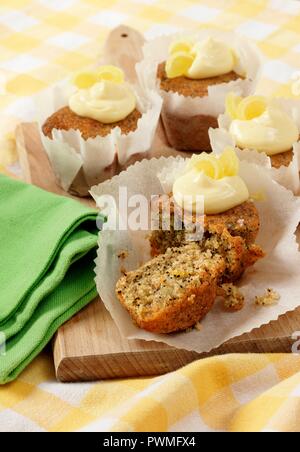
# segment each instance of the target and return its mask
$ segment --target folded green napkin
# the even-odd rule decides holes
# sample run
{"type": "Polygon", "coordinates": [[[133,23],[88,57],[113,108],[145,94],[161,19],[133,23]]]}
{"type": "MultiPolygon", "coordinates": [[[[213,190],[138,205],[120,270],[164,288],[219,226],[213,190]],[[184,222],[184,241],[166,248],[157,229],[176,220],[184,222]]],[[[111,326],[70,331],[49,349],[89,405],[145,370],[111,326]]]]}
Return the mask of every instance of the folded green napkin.
{"type": "Polygon", "coordinates": [[[0,344],[0,385],[13,380],[43,348],[51,338],[60,325],[82,308],[97,295],[94,278],[94,260],[96,256],[97,238],[97,230],[96,225],[97,211],[86,207],[73,200],[48,193],[36,187],[22,183],[0,175],[0,340],[5,338],[5,344],[0,344]]]}

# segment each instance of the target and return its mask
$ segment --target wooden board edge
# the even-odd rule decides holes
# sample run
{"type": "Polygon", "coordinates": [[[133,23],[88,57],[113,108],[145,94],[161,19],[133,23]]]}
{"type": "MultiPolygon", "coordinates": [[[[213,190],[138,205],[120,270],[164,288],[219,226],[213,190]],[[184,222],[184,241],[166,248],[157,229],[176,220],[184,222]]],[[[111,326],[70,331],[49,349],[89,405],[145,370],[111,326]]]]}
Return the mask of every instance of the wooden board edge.
{"type": "Polygon", "coordinates": [[[30,176],[31,174],[29,161],[27,152],[26,147],[26,141],[25,136],[23,130],[23,123],[22,123],[17,126],[15,131],[16,147],[18,157],[20,165],[21,169],[22,167],[23,179],[24,181],[29,183],[33,182],[30,176]]]}
{"type": "Polygon", "coordinates": [[[59,381],[64,382],[89,381],[123,378],[135,378],[149,376],[156,376],[175,371],[196,360],[208,358],[219,355],[220,356],[229,354],[268,353],[272,354],[281,353],[290,353],[293,343],[292,337],[283,337],[272,340],[267,339],[253,340],[246,340],[239,343],[226,343],[208,353],[204,353],[200,354],[192,351],[181,350],[172,348],[158,351],[138,351],[127,354],[123,353],[75,357],[66,357],[62,358],[60,354],[56,354],[56,376],[59,381]]]}

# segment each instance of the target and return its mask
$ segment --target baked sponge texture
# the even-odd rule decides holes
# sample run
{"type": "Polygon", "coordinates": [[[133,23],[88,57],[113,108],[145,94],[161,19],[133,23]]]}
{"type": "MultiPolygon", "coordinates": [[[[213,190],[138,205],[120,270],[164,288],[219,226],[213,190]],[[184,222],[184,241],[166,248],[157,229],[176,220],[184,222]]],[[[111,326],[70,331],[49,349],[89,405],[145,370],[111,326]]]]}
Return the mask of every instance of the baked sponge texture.
{"type": "Polygon", "coordinates": [[[225,270],[225,262],[223,257],[217,254],[213,254],[209,251],[203,252],[197,244],[191,243],[184,246],[167,249],[165,253],[156,257],[138,269],[127,273],[119,280],[116,286],[116,294],[119,300],[129,313],[136,325],[141,328],[154,333],[170,333],[184,330],[193,326],[202,319],[212,309],[217,293],[217,289],[221,276],[225,270]]]}
{"type": "MultiPolygon", "coordinates": [[[[264,256],[264,253],[260,246],[254,243],[258,234],[260,225],[259,214],[253,202],[248,201],[240,205],[221,214],[213,215],[205,215],[203,223],[203,235],[200,240],[196,241],[200,249],[204,252],[208,250],[212,253],[220,255],[224,258],[226,267],[222,278],[222,282],[234,282],[238,280],[247,268],[255,264],[255,262],[264,256]]],[[[186,230],[183,223],[179,229],[176,229],[175,224],[182,217],[178,211],[177,207],[170,196],[167,207],[165,197],[155,199],[154,209],[158,216],[158,229],[153,231],[150,235],[151,254],[154,256],[165,253],[166,249],[174,246],[179,247],[187,244],[189,235],[186,230]],[[164,220],[163,219],[165,212],[170,212],[170,226],[167,231],[162,227],[164,220]]],[[[197,218],[192,215],[188,220],[192,226],[197,224],[197,218]]]]}

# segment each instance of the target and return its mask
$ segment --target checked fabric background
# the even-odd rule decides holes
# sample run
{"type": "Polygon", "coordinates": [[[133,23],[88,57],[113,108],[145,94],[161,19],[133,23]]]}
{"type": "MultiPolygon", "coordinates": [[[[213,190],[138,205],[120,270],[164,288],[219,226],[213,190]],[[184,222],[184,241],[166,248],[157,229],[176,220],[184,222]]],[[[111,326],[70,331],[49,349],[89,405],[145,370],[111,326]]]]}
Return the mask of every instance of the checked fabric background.
{"type": "MultiPolygon", "coordinates": [[[[300,355],[232,355],[197,361],[176,372],[161,377],[74,384],[56,383],[51,355],[45,352],[35,360],[17,381],[0,388],[0,431],[236,431],[300,431],[300,355]]],[[[31,96],[73,72],[93,63],[100,54],[102,45],[110,29],[122,23],[135,27],[151,38],[161,33],[212,26],[225,30],[233,30],[255,41],[267,58],[259,91],[265,94],[281,95],[289,92],[289,81],[293,73],[300,70],[300,2],[289,0],[122,0],[0,0],[0,163],[14,161],[13,137],[10,133],[22,118],[30,119],[32,108],[31,96]]]]}

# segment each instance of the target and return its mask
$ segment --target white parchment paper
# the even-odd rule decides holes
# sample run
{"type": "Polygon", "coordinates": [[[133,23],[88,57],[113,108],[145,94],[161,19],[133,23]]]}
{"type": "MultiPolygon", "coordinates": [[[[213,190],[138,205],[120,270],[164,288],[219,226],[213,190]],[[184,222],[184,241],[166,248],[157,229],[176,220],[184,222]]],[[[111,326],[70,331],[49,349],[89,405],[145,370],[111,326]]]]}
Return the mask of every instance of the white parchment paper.
{"type": "MultiPolygon", "coordinates": [[[[260,215],[261,227],[257,242],[267,253],[265,258],[260,261],[252,268],[248,269],[239,284],[246,298],[245,309],[235,313],[224,312],[221,303],[217,302],[212,310],[204,319],[200,330],[166,335],[147,332],[135,326],[127,312],[115,297],[115,285],[121,274],[121,269],[134,270],[149,258],[149,245],[146,231],[104,231],[100,234],[98,256],[96,262],[96,282],[100,296],[124,337],[131,339],[156,340],[178,348],[200,352],[206,352],[226,341],[278,318],[278,316],[294,309],[300,305],[300,280],[299,276],[300,258],[295,233],[300,220],[300,200],[289,191],[274,181],[265,167],[246,161],[241,161],[240,174],[244,179],[251,193],[264,193],[266,201],[256,203],[260,215]],[[267,307],[259,307],[254,304],[253,300],[256,295],[262,295],[269,286],[280,294],[281,298],[278,304],[267,307]],[[128,257],[124,260],[119,260],[118,255],[121,251],[128,251],[128,257]]],[[[118,205],[119,195],[119,187],[126,187],[129,197],[142,194],[149,200],[152,195],[164,193],[158,174],[176,174],[183,165],[183,159],[179,157],[138,162],[120,175],[92,189],[91,193],[97,203],[102,205],[103,196],[111,195],[118,205]]],[[[168,177],[167,183],[171,183],[172,178],[168,177]]]]}

